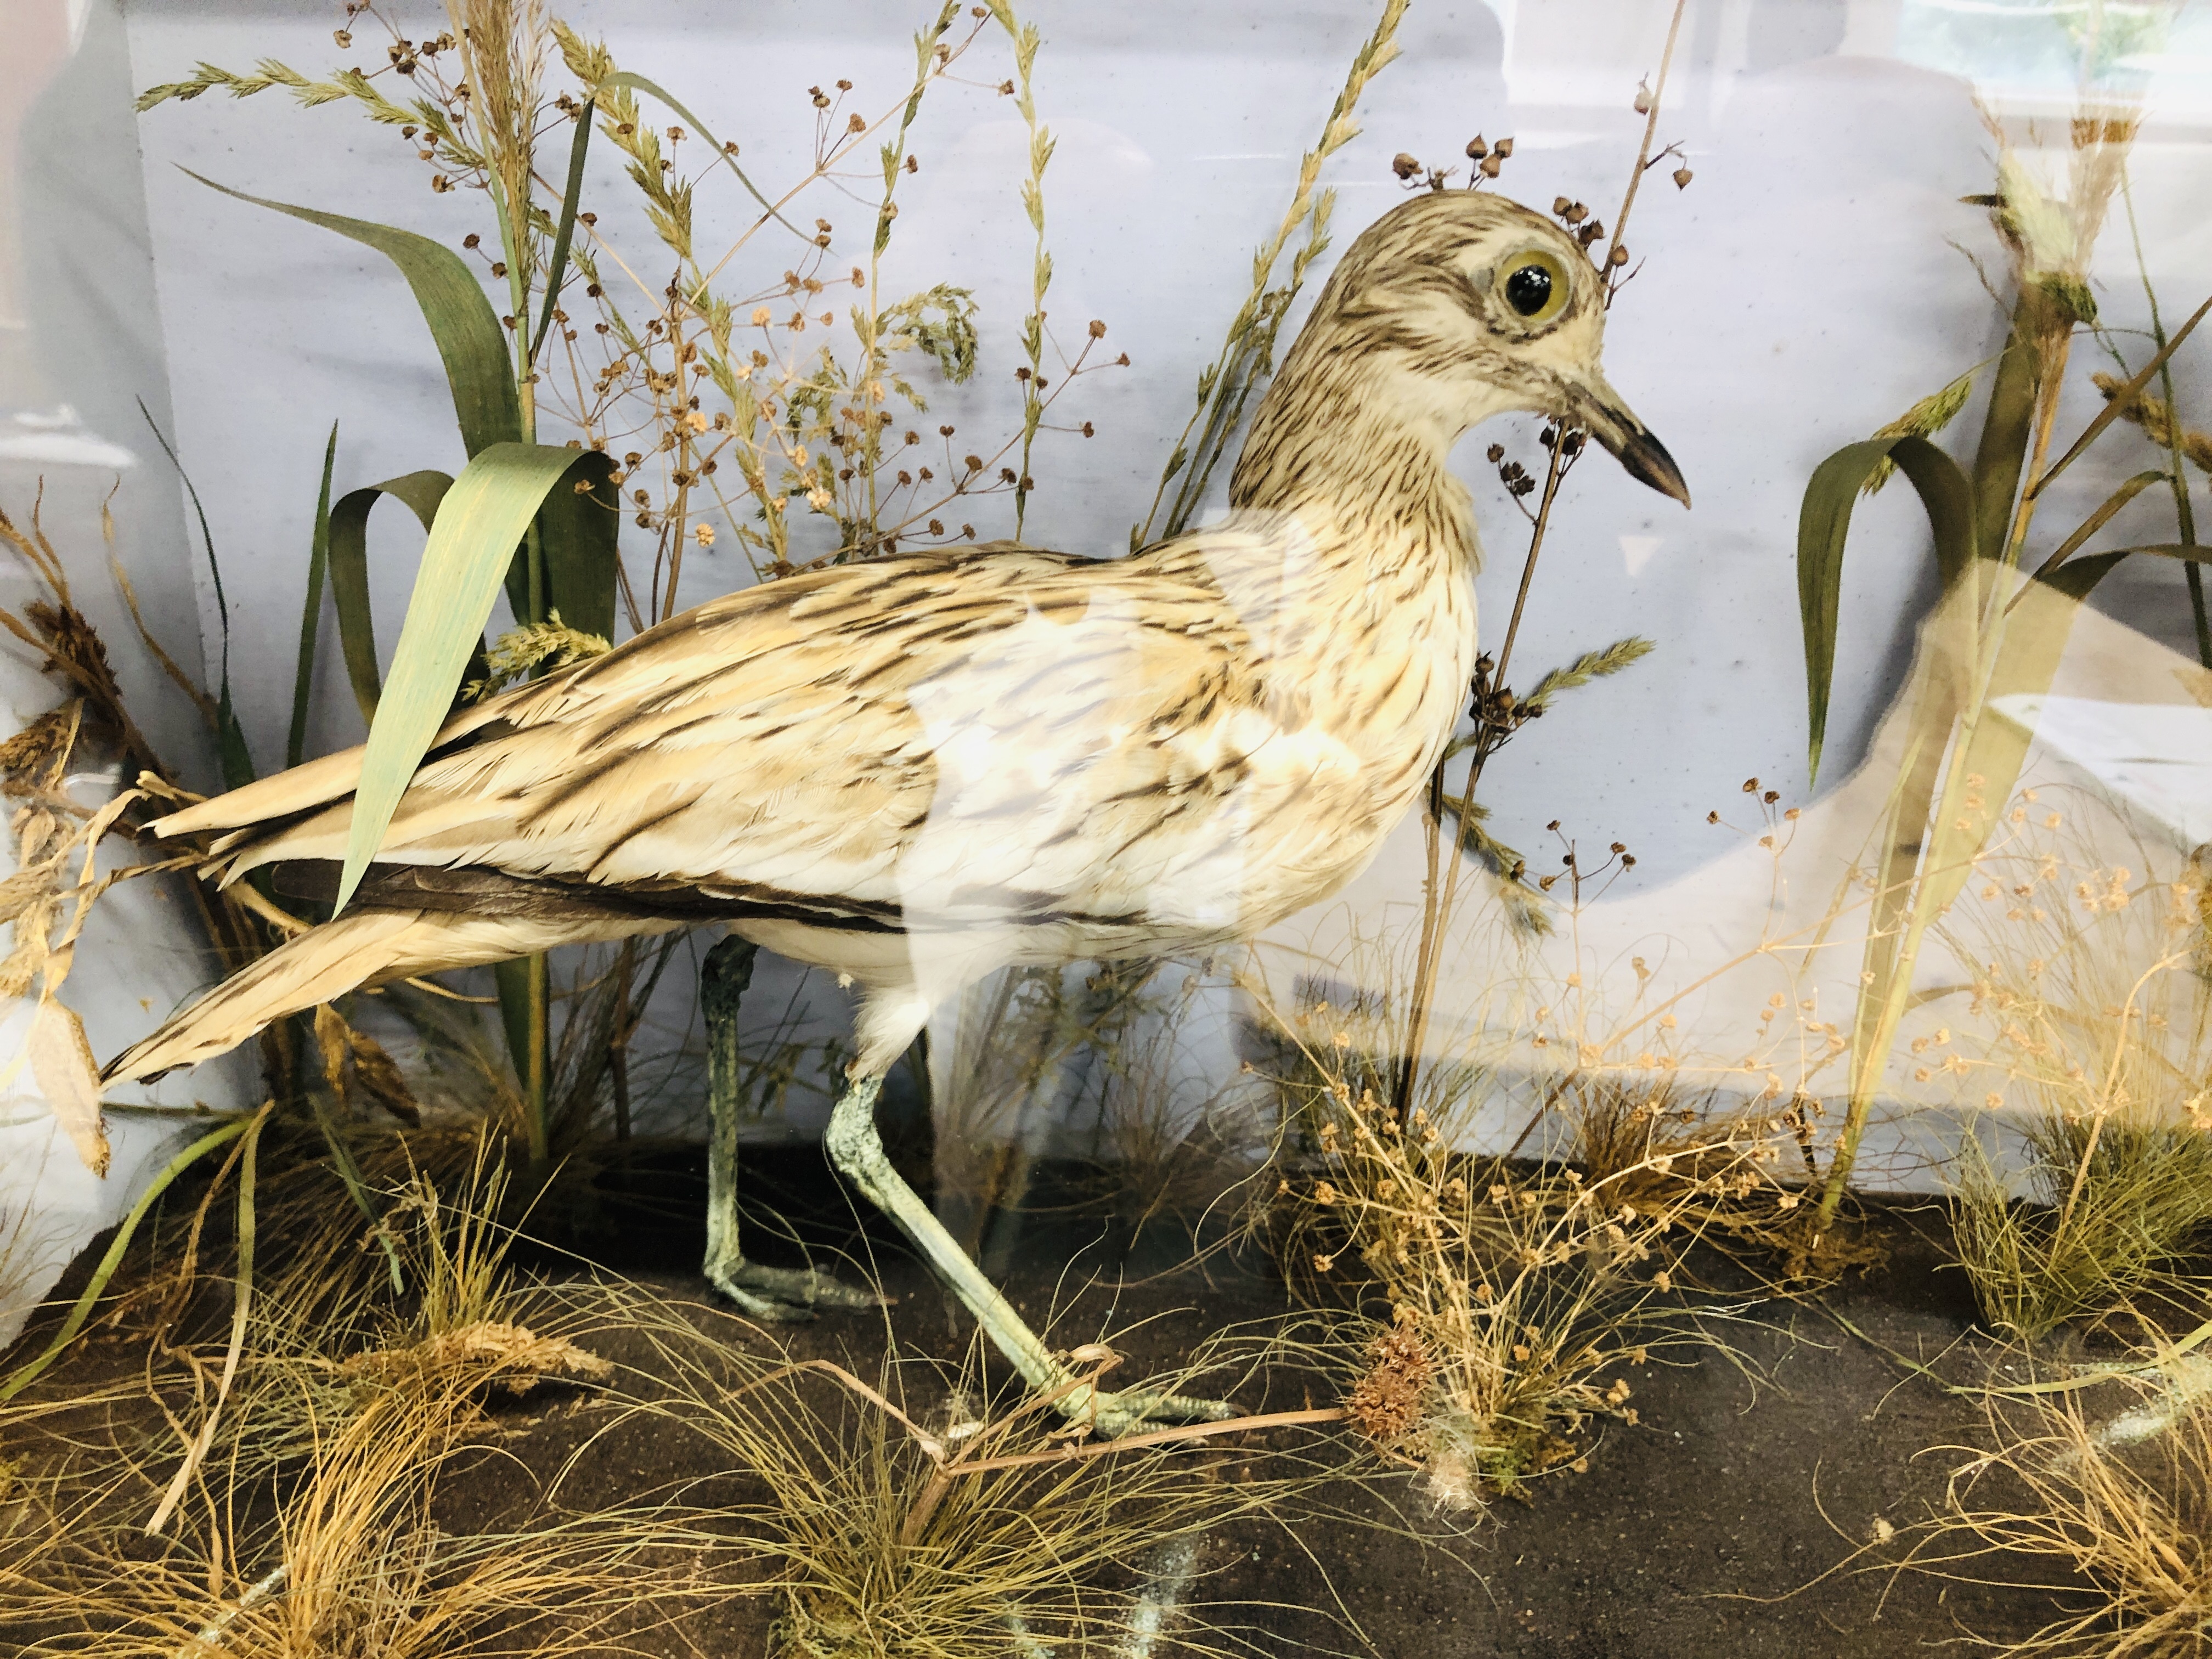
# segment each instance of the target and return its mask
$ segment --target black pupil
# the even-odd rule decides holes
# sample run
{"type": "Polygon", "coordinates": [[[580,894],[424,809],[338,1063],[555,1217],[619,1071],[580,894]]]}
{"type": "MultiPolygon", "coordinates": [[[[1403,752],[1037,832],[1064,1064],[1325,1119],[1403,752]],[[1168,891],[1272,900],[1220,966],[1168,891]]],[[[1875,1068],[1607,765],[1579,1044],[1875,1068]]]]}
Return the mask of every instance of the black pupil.
{"type": "Polygon", "coordinates": [[[1534,316],[1550,301],[1554,280],[1550,272],[1542,266],[1532,264],[1520,268],[1510,274],[1505,285],[1505,296],[1515,310],[1523,316],[1534,316]]]}

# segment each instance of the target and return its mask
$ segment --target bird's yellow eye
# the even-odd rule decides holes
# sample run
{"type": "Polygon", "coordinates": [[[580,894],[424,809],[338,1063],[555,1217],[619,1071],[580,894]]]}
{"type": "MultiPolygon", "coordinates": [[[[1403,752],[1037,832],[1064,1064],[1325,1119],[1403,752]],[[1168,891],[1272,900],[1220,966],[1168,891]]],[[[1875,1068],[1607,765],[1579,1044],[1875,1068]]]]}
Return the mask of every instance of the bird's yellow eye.
{"type": "Polygon", "coordinates": [[[1548,321],[1564,307],[1570,293],[1570,276],[1556,256],[1544,249],[1530,249],[1510,257],[1500,264],[1497,289],[1506,305],[1518,317],[1534,325],[1548,321]]]}

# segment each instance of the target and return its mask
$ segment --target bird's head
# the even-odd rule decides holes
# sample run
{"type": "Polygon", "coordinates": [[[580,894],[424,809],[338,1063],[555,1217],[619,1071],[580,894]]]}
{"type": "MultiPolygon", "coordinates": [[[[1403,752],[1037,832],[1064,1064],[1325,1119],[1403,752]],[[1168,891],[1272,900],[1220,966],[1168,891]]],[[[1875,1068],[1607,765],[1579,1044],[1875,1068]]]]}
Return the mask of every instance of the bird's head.
{"type": "Polygon", "coordinates": [[[1448,190],[1413,195],[1360,234],[1334,272],[1284,371],[1352,368],[1364,396],[1389,399],[1409,419],[1440,426],[1449,441],[1489,416],[1516,410],[1547,414],[1585,428],[1638,480],[1687,505],[1688,490],[1673,459],[1606,380],[1601,367],[1606,291],[1602,275],[1572,235],[1518,203],[1486,192],[1448,190]]]}

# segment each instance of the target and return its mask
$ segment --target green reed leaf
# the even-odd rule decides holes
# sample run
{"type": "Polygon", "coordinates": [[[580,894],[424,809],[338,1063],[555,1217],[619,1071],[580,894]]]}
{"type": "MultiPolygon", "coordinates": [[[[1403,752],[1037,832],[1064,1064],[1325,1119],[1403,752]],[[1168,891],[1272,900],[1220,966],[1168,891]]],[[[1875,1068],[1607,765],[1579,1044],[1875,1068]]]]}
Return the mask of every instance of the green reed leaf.
{"type": "Polygon", "coordinates": [[[256,197],[183,169],[193,179],[222,193],[325,228],[386,254],[408,281],[443,362],[465,448],[472,458],[491,445],[520,441],[521,419],[506,335],[477,278],[457,254],[435,241],[411,232],[256,197]]]}
{"type": "Polygon", "coordinates": [[[2193,565],[2212,564],[2212,546],[2197,544],[2154,544],[2120,549],[2086,557],[2075,558],[2038,578],[2043,584],[2076,599],[2085,599],[2105,577],[2132,555],[2143,555],[2169,558],[2193,565]]]}
{"type": "MultiPolygon", "coordinates": [[[[563,488],[549,494],[537,520],[545,562],[545,611],[557,614],[580,632],[611,638],[614,633],[619,575],[618,532],[621,519],[619,494],[611,481],[612,461],[602,453],[574,483],[589,488],[563,488]]],[[[518,621],[543,622],[544,618],[526,614],[526,574],[520,558],[509,570],[507,590],[518,621]]]]}
{"type": "Polygon", "coordinates": [[[1926,439],[1910,434],[1864,441],[1834,453],[1815,470],[1801,503],[1797,565],[1808,698],[1808,773],[1817,776],[1832,690],[1844,552],[1854,507],[1866,482],[1886,462],[1904,472],[1920,495],[1935,538],[1934,553],[1947,592],[1964,572],[1975,550],[1973,489],[1955,462],[1926,439]]]}
{"type": "Polygon", "coordinates": [[[393,496],[412,509],[426,533],[431,531],[440,504],[454,481],[444,472],[423,470],[349,492],[331,509],[329,548],[329,576],[349,678],[365,723],[374,723],[381,692],[371,608],[367,565],[366,525],[372,507],[385,495],[393,496]]]}
{"type": "Polygon", "coordinates": [[[342,911],[380,846],[395,810],[452,705],[472,654],[481,649],[483,632],[520,539],[551,496],[578,477],[592,487],[604,486],[612,463],[599,452],[502,442],[476,456],[455,480],[437,509],[392,668],[370,730],[355,800],[336,908],[342,911]]]}
{"type": "Polygon", "coordinates": [[[331,487],[338,423],[335,420],[327,441],[311,544],[307,593],[304,603],[291,717],[287,744],[287,767],[298,766],[302,761],[329,550],[331,487]]]}
{"type": "Polygon", "coordinates": [[[1978,551],[1984,559],[2001,559],[2006,545],[2021,476],[2031,440],[2035,404],[2038,355],[2034,344],[2038,301],[2025,295],[2015,306],[2012,331],[1997,364],[1972,470],[1978,551]]]}
{"type": "Polygon", "coordinates": [[[544,304],[539,322],[530,343],[529,361],[534,362],[553,320],[565,276],[579,206],[584,169],[595,109],[594,99],[588,96],[577,115],[561,211],[549,259],[544,304]]]}
{"type": "Polygon", "coordinates": [[[2155,468],[2138,473],[2121,484],[2034,572],[2037,580],[2050,581],[2071,556],[2143,489],[2154,483],[2167,481],[2169,474],[2155,468]]]}
{"type": "Polygon", "coordinates": [[[141,398],[137,400],[140,412],[184,484],[198,524],[210,568],[221,635],[218,693],[212,714],[219,763],[226,787],[237,788],[254,781],[257,775],[250,751],[236,714],[228,671],[231,635],[226,594],[211,531],[197,490],[176,452],[141,398]]]}

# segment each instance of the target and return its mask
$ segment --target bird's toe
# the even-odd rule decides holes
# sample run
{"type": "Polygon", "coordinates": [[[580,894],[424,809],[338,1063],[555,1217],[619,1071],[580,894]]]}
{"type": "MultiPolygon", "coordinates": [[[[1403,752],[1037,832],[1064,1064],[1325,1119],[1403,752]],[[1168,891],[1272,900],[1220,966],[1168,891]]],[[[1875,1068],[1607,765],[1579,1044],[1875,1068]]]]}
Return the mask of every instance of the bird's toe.
{"type": "Polygon", "coordinates": [[[776,1267],[749,1261],[730,1267],[708,1270],[707,1277],[720,1292],[757,1318],[784,1322],[802,1322],[813,1318],[819,1310],[859,1311],[884,1306],[887,1299],[871,1287],[850,1285],[819,1270],[776,1267]]]}

